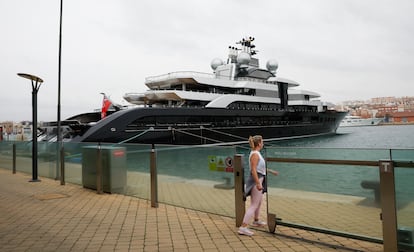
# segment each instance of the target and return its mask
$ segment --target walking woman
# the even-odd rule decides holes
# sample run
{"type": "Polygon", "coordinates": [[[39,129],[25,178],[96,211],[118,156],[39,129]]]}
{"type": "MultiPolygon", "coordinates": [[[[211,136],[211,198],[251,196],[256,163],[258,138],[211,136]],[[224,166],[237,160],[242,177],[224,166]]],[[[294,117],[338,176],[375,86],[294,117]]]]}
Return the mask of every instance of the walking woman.
{"type": "Polygon", "coordinates": [[[261,203],[262,205],[263,193],[266,191],[264,187],[266,175],[266,171],[268,171],[274,175],[278,175],[278,172],[266,168],[265,161],[260,152],[263,147],[263,141],[262,136],[258,135],[249,137],[249,142],[251,149],[249,157],[250,176],[249,177],[246,184],[246,196],[251,196],[251,203],[244,217],[242,225],[239,228],[238,233],[242,235],[252,236],[254,233],[248,228],[248,224],[254,216],[254,219],[252,226],[259,227],[267,224],[263,221],[259,220],[260,211],[261,203]]]}

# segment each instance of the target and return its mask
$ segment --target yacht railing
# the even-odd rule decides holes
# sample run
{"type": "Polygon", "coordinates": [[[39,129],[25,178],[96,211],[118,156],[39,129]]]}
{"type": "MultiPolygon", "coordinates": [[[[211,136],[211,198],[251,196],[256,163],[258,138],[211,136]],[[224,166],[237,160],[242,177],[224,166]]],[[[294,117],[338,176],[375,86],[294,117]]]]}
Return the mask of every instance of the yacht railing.
{"type": "MultiPolygon", "coordinates": [[[[217,75],[213,73],[207,73],[191,71],[176,71],[178,72],[173,72],[161,75],[146,77],[144,82],[148,84],[152,83],[165,81],[170,79],[179,78],[190,78],[195,77],[212,78],[227,79],[231,79],[231,77],[229,76],[221,75],[217,75]]],[[[237,81],[245,81],[258,82],[272,84],[277,84],[273,81],[268,81],[264,79],[261,79],[249,77],[239,77],[238,76],[237,81]]]]}

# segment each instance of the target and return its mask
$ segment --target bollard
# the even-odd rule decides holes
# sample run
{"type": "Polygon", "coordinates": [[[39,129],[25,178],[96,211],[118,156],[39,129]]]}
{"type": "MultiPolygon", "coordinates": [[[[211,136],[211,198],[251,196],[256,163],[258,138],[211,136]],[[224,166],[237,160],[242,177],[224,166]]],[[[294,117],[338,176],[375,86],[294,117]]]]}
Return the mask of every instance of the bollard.
{"type": "Polygon", "coordinates": [[[156,157],[156,153],[154,147],[151,151],[150,156],[150,176],[151,186],[150,184],[151,190],[151,207],[158,208],[158,201],[157,182],[157,174],[156,157]]]}
{"type": "Polygon", "coordinates": [[[244,170],[242,160],[243,155],[237,153],[234,157],[234,178],[235,200],[235,207],[236,223],[236,227],[240,227],[243,221],[244,216],[245,212],[245,206],[244,185],[244,170]]]}
{"type": "Polygon", "coordinates": [[[13,143],[12,151],[13,155],[12,153],[13,157],[13,166],[12,170],[13,169],[12,173],[15,174],[16,174],[16,145],[17,144],[13,143]]]}

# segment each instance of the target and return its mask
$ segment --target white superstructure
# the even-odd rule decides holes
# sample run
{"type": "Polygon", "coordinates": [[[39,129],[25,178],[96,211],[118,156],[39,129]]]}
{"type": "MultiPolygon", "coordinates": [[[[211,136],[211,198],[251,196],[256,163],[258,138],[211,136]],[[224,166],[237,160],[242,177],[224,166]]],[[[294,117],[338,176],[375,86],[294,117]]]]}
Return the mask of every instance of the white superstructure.
{"type": "Polygon", "coordinates": [[[276,71],[278,67],[278,63],[274,60],[269,60],[266,65],[266,69],[259,68],[259,60],[251,57],[256,53],[252,44],[253,38],[250,37],[239,42],[243,46],[241,50],[233,47],[229,47],[229,54],[226,63],[220,59],[213,59],[211,66],[213,73],[204,73],[187,71],[175,72],[157,76],[147,77],[145,83],[149,90],[142,93],[128,93],[124,95],[124,99],[133,104],[154,107],[195,107],[218,108],[230,108],[244,104],[248,104],[271,109],[285,109],[289,106],[297,106],[317,108],[318,112],[322,110],[322,103],[318,100],[319,94],[310,91],[295,89],[294,88],[300,86],[297,82],[287,79],[276,77],[276,71]]]}

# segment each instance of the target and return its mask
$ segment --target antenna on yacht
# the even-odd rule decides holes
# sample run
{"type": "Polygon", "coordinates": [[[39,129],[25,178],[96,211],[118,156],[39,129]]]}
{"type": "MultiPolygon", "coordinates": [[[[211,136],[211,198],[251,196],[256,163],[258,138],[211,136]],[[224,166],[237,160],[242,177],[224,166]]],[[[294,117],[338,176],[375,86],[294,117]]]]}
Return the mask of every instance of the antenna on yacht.
{"type": "Polygon", "coordinates": [[[243,47],[243,51],[248,53],[252,56],[256,54],[257,54],[258,51],[253,49],[253,48],[257,47],[253,44],[252,43],[255,39],[255,38],[250,36],[245,38],[244,38],[238,42],[235,43],[237,44],[241,44],[243,47]]]}

